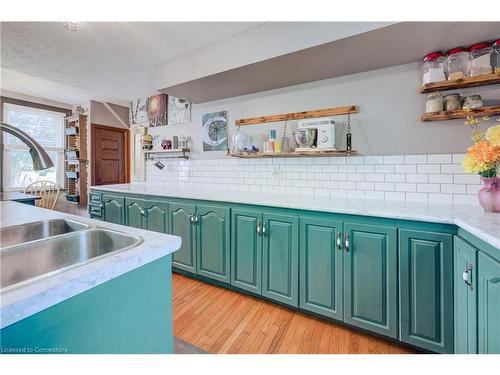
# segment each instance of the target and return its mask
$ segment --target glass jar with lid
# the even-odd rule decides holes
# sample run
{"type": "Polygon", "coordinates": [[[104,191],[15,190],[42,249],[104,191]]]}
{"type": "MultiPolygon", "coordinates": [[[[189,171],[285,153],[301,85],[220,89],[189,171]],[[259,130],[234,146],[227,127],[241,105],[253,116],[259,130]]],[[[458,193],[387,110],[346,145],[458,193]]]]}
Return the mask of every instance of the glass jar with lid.
{"type": "Polygon", "coordinates": [[[423,84],[434,82],[442,81],[446,80],[444,69],[444,65],[446,58],[442,52],[437,51],[428,54],[424,57],[424,61],[422,69],[423,79],[423,84]]]}
{"type": "Polygon", "coordinates": [[[500,73],[500,39],[495,41],[492,45],[491,64],[492,68],[493,68],[495,73],[500,73]]]}
{"type": "Polygon", "coordinates": [[[469,47],[469,76],[472,77],[488,74],[492,74],[493,70],[491,66],[491,60],[492,48],[489,42],[482,42],[473,45],[469,47]]]}
{"type": "Polygon", "coordinates": [[[443,98],[440,92],[436,92],[428,95],[427,98],[425,106],[425,111],[426,113],[439,112],[443,111],[443,98]]]}
{"type": "Polygon", "coordinates": [[[463,109],[475,109],[483,107],[483,101],[480,95],[472,95],[465,97],[463,103],[463,109]]]}
{"type": "Polygon", "coordinates": [[[447,111],[457,110],[462,108],[461,95],[459,93],[455,93],[444,96],[443,100],[444,102],[444,110],[447,111]]]}
{"type": "Polygon", "coordinates": [[[460,79],[464,78],[468,76],[468,67],[469,53],[466,48],[461,47],[457,47],[447,52],[446,67],[447,79],[450,80],[460,79]]]}

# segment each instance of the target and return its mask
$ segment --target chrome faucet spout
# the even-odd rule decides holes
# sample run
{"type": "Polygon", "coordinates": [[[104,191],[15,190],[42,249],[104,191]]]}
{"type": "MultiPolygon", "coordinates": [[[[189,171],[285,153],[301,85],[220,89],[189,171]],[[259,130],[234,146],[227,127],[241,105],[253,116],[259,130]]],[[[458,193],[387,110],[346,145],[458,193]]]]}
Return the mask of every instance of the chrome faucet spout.
{"type": "Polygon", "coordinates": [[[52,161],[47,153],[38,142],[36,142],[33,138],[23,131],[11,125],[7,124],[3,122],[0,122],[0,129],[14,136],[20,140],[28,146],[31,157],[33,161],[34,170],[42,170],[54,167],[54,165],[52,161]]]}

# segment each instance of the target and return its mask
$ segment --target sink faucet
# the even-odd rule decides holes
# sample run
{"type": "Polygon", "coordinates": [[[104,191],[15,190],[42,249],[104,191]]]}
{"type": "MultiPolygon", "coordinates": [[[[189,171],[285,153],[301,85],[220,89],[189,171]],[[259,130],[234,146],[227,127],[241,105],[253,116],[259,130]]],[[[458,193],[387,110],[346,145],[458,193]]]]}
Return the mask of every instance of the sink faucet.
{"type": "MultiPolygon", "coordinates": [[[[42,170],[50,168],[54,166],[52,161],[49,156],[39,143],[34,140],[33,138],[23,131],[11,125],[7,124],[3,122],[0,122],[0,129],[14,136],[20,140],[28,146],[31,157],[33,161],[34,170],[42,170]]],[[[0,175],[0,192],[3,191],[3,176],[0,175]]],[[[3,166],[3,143],[2,146],[0,160],[0,166],[3,166]]]]}

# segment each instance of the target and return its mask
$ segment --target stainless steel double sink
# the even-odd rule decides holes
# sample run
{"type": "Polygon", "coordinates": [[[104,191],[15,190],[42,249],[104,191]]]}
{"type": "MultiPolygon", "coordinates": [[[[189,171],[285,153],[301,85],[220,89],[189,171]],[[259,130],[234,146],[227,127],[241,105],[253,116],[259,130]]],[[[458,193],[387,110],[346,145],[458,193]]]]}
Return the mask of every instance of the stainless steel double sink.
{"type": "Polygon", "coordinates": [[[0,290],[4,292],[21,285],[88,262],[107,255],[132,248],[142,243],[142,238],[132,236],[116,231],[102,228],[67,219],[53,219],[0,228],[0,290]]]}

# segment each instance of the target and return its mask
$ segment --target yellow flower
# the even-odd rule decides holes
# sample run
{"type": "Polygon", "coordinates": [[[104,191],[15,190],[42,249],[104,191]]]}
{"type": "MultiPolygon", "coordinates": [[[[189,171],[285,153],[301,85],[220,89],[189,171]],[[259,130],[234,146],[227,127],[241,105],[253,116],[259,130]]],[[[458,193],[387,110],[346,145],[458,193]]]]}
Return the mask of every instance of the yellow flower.
{"type": "Polygon", "coordinates": [[[487,170],[491,168],[491,166],[487,163],[486,163],[479,161],[475,158],[469,155],[466,155],[462,161],[462,167],[465,172],[469,173],[473,173],[477,174],[487,170]]]}
{"type": "Polygon", "coordinates": [[[492,145],[496,146],[500,146],[500,125],[496,125],[487,129],[486,134],[486,138],[492,145]]]}

